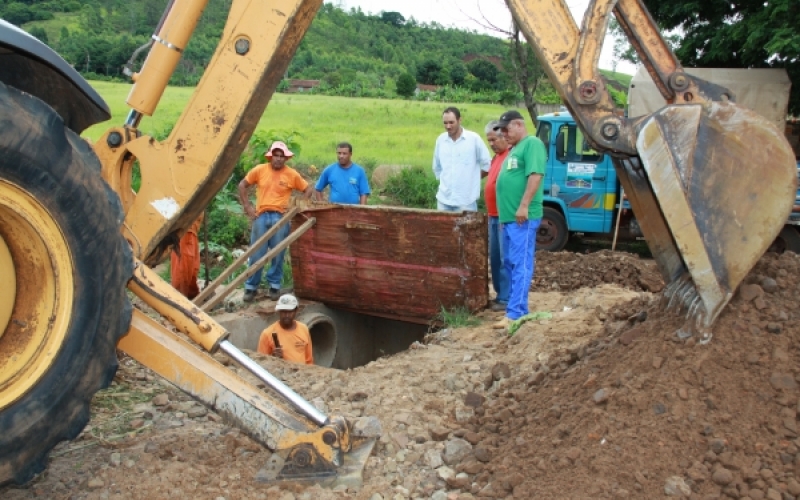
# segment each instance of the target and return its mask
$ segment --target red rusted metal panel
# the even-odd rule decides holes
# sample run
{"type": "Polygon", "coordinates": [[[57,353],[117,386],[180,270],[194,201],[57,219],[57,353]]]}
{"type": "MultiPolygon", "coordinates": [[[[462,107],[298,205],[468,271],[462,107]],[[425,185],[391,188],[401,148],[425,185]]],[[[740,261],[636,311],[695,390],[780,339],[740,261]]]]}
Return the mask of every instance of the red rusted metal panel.
{"type": "Polygon", "coordinates": [[[309,217],[316,217],[316,224],[291,246],[291,259],[295,294],[299,297],[362,313],[426,323],[436,317],[443,307],[448,310],[464,306],[473,312],[485,307],[488,301],[488,262],[487,223],[485,214],[470,212],[458,214],[438,211],[372,206],[331,205],[323,208],[308,209],[296,216],[292,223],[293,229],[298,227],[309,217]]]}

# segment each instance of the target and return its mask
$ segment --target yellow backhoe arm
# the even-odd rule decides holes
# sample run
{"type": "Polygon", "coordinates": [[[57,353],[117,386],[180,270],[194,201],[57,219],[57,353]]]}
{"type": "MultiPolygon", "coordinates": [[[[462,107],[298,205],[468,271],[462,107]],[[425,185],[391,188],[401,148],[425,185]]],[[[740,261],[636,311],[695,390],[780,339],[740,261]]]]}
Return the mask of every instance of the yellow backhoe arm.
{"type": "Polygon", "coordinates": [[[691,320],[688,331],[710,327],[749,270],[763,254],[780,231],[792,207],[797,182],[794,155],[782,132],[762,116],[734,104],[735,96],[726,89],[685,73],[640,0],[592,0],[579,30],[563,0],[506,0],[513,16],[536,53],[563,100],[595,149],[611,153],[622,185],[668,287],[665,293],[669,305],[686,312],[691,320]],[[627,118],[615,116],[612,99],[596,66],[612,10],[669,105],[651,116],[627,118]]]}
{"type": "Polygon", "coordinates": [[[95,149],[103,164],[103,176],[121,196],[126,214],[123,233],[133,247],[135,256],[151,264],[158,259],[171,241],[186,230],[227,181],[305,33],[323,0],[280,0],[264,1],[234,0],[219,44],[189,102],[166,140],[160,142],[146,136],[139,137],[136,128],[141,117],[153,113],[207,0],[175,0],[160,30],[154,37],[155,42],[128,98],[128,103],[133,109],[124,127],[111,129],[96,142],[95,149]],[[134,195],[130,187],[133,159],[139,160],[142,182],[139,192],[134,195]]]}
{"type": "Polygon", "coordinates": [[[138,310],[134,312],[130,330],[119,343],[118,347],[174,384],[239,425],[242,430],[277,453],[280,463],[271,479],[296,480],[322,480],[339,477],[348,462],[358,477],[375,439],[358,439],[352,434],[350,424],[341,417],[327,417],[232,345],[222,327],[162,280],[142,262],[157,262],[179,234],[183,233],[227,181],[322,0],[278,0],[267,2],[234,0],[219,46],[188,104],[166,141],[161,142],[139,134],[137,127],[142,116],[152,114],[206,4],[206,0],[174,0],[153,40],[153,47],[139,74],[133,75],[135,83],[127,102],[133,109],[123,127],[109,129],[94,147],[103,164],[102,175],[120,196],[126,216],[122,232],[137,260],[128,288],[200,346],[210,352],[222,351],[258,378],[271,390],[270,395],[256,388],[138,310]],[[142,179],[141,189],[134,194],[130,186],[133,161],[139,160],[142,179]]]}

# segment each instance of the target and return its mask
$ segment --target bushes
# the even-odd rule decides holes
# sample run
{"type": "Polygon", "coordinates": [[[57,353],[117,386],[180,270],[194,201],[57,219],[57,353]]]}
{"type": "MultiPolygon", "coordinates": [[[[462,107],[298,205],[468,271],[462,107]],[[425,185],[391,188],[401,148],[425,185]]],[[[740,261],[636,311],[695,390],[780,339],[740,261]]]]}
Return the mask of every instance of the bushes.
{"type": "Polygon", "coordinates": [[[389,178],[382,193],[391,197],[396,201],[404,206],[416,208],[435,209],[437,206],[436,199],[436,195],[438,188],[438,181],[421,167],[414,167],[402,170],[400,173],[389,178]]]}
{"type": "Polygon", "coordinates": [[[214,208],[209,211],[208,229],[210,241],[227,248],[233,248],[237,246],[248,245],[250,236],[249,221],[245,215],[236,213],[220,208],[214,208]]]}
{"type": "Polygon", "coordinates": [[[396,91],[399,96],[407,98],[413,96],[416,89],[416,79],[410,73],[406,72],[401,75],[398,79],[396,86],[396,91]]]}

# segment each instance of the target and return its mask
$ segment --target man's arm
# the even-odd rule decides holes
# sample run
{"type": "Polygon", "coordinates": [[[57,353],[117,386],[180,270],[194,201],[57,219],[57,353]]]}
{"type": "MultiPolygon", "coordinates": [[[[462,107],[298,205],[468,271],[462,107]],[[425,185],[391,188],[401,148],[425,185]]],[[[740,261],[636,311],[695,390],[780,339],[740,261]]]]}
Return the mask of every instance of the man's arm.
{"type": "Polygon", "coordinates": [[[314,199],[321,202],[323,199],[322,193],[329,183],[327,174],[328,172],[328,168],[325,168],[323,171],[314,188],[314,199]]]}
{"type": "Polygon", "coordinates": [[[477,145],[477,160],[481,170],[481,177],[487,176],[490,169],[491,162],[492,158],[487,147],[483,141],[477,134],[475,138],[477,145]]]}
{"type": "Polygon", "coordinates": [[[366,173],[362,168],[360,171],[360,180],[359,191],[360,189],[359,204],[362,205],[366,205],[368,196],[371,194],[371,190],[369,184],[366,173]]]}
{"type": "Polygon", "coordinates": [[[238,191],[240,202],[242,206],[245,213],[250,220],[254,220],[256,218],[256,214],[255,210],[250,202],[247,192],[248,188],[253,185],[249,183],[246,178],[243,178],[238,185],[238,191]]]}
{"type": "Polygon", "coordinates": [[[257,348],[257,352],[267,355],[272,355],[274,350],[274,345],[271,340],[270,336],[265,329],[260,335],[259,342],[257,348]]]}
{"type": "Polygon", "coordinates": [[[528,176],[525,190],[521,202],[515,215],[517,223],[521,224],[528,220],[528,211],[529,205],[537,191],[541,182],[543,176],[541,174],[533,173],[528,176]]]}
{"type": "Polygon", "coordinates": [[[307,188],[303,191],[305,200],[306,199],[310,199],[311,197],[314,192],[314,187],[310,184],[308,184],[307,188]]]}
{"type": "Polygon", "coordinates": [[[439,142],[437,138],[434,152],[432,166],[433,171],[436,179],[439,180],[442,172],[442,168],[439,159],[439,142]]]}

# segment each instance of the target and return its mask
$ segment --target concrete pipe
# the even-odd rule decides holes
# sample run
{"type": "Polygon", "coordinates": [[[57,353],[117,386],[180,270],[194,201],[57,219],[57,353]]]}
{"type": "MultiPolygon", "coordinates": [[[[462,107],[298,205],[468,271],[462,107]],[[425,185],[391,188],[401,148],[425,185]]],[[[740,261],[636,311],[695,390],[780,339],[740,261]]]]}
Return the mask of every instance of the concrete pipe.
{"type": "Polygon", "coordinates": [[[313,311],[303,311],[297,316],[296,320],[307,325],[310,333],[312,344],[315,365],[326,367],[331,367],[336,356],[338,337],[336,327],[332,318],[327,315],[311,310],[313,311]]]}

